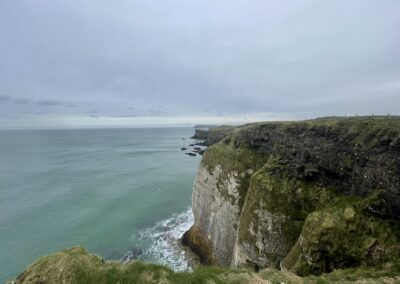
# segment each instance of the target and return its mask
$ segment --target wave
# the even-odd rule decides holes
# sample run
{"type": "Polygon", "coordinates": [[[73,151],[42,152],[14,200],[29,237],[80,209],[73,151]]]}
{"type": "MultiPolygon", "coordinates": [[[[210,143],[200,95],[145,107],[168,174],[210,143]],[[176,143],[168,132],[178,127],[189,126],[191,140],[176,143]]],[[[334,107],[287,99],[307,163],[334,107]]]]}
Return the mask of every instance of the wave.
{"type": "Polygon", "coordinates": [[[168,266],[175,271],[191,271],[192,269],[191,264],[185,252],[180,243],[180,239],[186,230],[187,231],[192,225],[194,221],[191,207],[186,210],[187,211],[181,213],[172,215],[172,217],[156,223],[153,227],[147,228],[137,233],[132,235],[132,241],[138,245],[138,248],[135,248],[125,254],[121,260],[123,263],[127,263],[133,260],[138,259],[143,261],[155,263],[168,266]]]}

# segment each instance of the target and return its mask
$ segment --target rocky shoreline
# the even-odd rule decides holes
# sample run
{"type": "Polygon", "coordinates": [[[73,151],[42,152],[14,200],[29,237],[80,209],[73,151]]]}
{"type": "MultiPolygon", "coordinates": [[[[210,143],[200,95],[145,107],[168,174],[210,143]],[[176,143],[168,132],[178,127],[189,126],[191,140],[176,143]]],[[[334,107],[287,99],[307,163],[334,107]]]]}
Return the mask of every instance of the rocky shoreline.
{"type": "Polygon", "coordinates": [[[200,129],[196,128],[194,135],[190,138],[196,141],[195,142],[181,148],[180,150],[184,152],[185,155],[192,156],[203,155],[207,147],[217,143],[226,137],[230,133],[233,131],[234,127],[232,126],[216,126],[206,129],[202,128],[200,129]]]}

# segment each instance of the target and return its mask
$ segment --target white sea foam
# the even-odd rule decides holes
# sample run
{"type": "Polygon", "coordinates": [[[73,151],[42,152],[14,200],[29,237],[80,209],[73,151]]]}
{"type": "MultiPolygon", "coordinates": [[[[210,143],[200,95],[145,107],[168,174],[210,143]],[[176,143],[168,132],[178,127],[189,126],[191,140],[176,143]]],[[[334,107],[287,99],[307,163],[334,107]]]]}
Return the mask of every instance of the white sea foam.
{"type": "MultiPolygon", "coordinates": [[[[138,233],[133,235],[132,237],[137,243],[143,251],[141,255],[136,258],[141,260],[165,265],[176,271],[190,271],[191,267],[190,263],[186,257],[186,253],[180,244],[180,239],[184,233],[186,231],[190,228],[194,221],[191,208],[179,214],[174,214],[171,218],[158,222],[157,224],[138,233]]],[[[127,263],[135,258],[134,253],[130,250],[122,259],[122,263],[127,263]]]]}

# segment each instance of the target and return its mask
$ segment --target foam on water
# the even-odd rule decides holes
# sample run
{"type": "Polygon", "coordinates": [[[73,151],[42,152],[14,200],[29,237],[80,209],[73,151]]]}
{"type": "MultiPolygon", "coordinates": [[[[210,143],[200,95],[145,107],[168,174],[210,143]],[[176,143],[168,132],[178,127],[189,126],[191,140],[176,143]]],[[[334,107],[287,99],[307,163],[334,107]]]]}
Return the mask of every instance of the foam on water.
{"type": "Polygon", "coordinates": [[[138,251],[134,249],[125,254],[121,260],[123,263],[127,263],[135,259],[138,259],[149,262],[165,265],[176,271],[191,271],[191,265],[187,258],[185,251],[180,244],[180,239],[186,230],[187,231],[191,227],[194,221],[191,207],[186,210],[186,211],[178,214],[174,214],[172,217],[159,222],[155,225],[137,233],[132,235],[132,239],[142,251],[137,256],[138,251]]]}

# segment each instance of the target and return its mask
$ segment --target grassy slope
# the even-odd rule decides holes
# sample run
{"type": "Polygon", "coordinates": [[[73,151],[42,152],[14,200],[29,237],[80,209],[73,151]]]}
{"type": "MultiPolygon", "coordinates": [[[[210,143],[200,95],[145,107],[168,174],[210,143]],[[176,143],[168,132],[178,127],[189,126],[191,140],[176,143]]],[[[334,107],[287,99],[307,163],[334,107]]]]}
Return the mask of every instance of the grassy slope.
{"type": "Polygon", "coordinates": [[[230,270],[211,267],[200,267],[189,273],[176,273],[163,266],[138,262],[125,265],[115,262],[104,262],[97,256],[88,254],[83,248],[76,247],[39,259],[17,278],[14,283],[67,283],[76,284],[83,283],[87,284],[94,283],[173,283],[288,283],[351,283],[358,280],[362,283],[400,283],[400,263],[389,263],[379,267],[340,270],[317,277],[301,278],[291,273],[283,272],[270,268],[257,273],[247,270],[230,270]]]}

